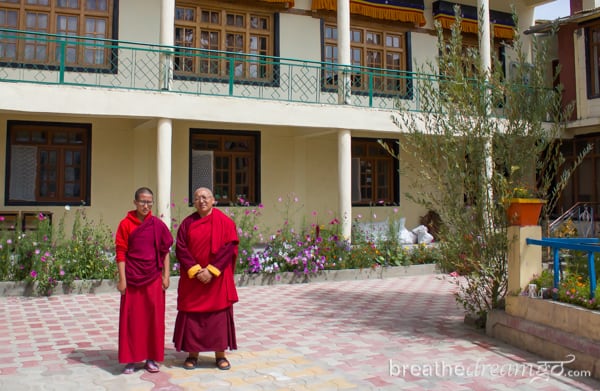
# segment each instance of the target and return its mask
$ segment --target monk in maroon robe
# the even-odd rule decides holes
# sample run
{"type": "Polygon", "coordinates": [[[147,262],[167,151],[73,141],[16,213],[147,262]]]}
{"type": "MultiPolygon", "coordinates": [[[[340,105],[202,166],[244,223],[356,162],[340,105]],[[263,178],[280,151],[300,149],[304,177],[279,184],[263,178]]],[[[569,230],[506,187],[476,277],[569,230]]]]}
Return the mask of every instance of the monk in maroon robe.
{"type": "Polygon", "coordinates": [[[128,374],[135,372],[135,362],[146,360],[145,369],[150,372],[159,372],[157,361],[164,361],[165,305],[165,291],[169,285],[170,269],[169,251],[174,239],[167,226],[158,218],[152,215],[153,195],[149,188],[141,188],[136,191],[134,202],[136,209],[129,212],[119,225],[116,236],[116,258],[119,274],[117,288],[121,293],[119,325],[119,343],[118,358],[120,363],[127,363],[123,373],[128,374]]]}
{"type": "Polygon", "coordinates": [[[197,211],[184,219],[178,229],[176,245],[176,255],[179,262],[181,275],[179,280],[177,305],[178,313],[176,320],[173,340],[176,350],[189,352],[183,367],[190,370],[196,367],[199,352],[215,351],[216,365],[219,369],[226,370],[232,366],[225,356],[225,349],[237,349],[233,311],[233,304],[239,300],[234,281],[234,274],[239,242],[235,223],[221,211],[213,207],[215,202],[212,192],[205,188],[199,188],[194,194],[194,205],[197,211]]]}

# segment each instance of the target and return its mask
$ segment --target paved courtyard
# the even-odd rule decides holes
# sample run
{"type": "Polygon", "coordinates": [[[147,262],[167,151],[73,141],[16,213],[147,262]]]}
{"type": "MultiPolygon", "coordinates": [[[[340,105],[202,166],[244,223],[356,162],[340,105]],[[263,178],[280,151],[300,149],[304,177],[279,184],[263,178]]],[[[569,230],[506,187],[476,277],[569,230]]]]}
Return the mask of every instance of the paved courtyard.
{"type": "Polygon", "coordinates": [[[453,295],[454,285],[438,275],[301,284],[245,287],[239,287],[240,301],[235,307],[239,350],[229,353],[232,370],[222,371],[215,368],[212,354],[201,355],[200,368],[185,371],[181,366],[186,354],[174,351],[171,339],[176,310],[176,289],[172,286],[167,295],[167,314],[166,357],[159,374],[149,374],[141,368],[132,375],[121,375],[122,367],[117,361],[117,334],[119,295],[116,291],[110,293],[59,295],[46,298],[0,297],[0,390],[166,390],[475,390],[600,390],[600,382],[584,376],[568,376],[568,370],[555,363],[551,374],[543,370],[543,358],[486,337],[484,333],[463,323],[462,310],[456,305],[453,295]]]}

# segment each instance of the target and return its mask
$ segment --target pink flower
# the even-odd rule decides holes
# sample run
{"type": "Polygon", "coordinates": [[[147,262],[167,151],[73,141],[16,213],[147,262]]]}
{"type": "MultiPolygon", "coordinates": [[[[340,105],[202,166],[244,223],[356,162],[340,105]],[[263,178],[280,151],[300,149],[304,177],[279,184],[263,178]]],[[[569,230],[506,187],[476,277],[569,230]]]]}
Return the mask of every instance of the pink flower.
{"type": "Polygon", "coordinates": [[[45,218],[44,214],[40,212],[38,215],[38,219],[41,221],[45,219],[45,218]]]}
{"type": "Polygon", "coordinates": [[[449,275],[452,277],[459,277],[459,274],[455,271],[451,272],[449,275]]]}
{"type": "Polygon", "coordinates": [[[32,278],[36,278],[37,276],[37,272],[34,270],[33,269],[30,273],[30,275],[32,278]]]}
{"type": "Polygon", "coordinates": [[[59,273],[61,276],[64,276],[65,274],[64,270],[61,269],[59,273]]]}

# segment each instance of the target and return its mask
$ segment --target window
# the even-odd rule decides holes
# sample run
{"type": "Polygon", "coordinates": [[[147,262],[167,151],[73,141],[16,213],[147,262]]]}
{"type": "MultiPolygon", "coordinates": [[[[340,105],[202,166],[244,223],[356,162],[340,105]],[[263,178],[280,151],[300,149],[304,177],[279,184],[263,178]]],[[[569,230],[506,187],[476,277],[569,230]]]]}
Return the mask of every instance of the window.
{"type": "Polygon", "coordinates": [[[5,198],[7,205],[35,205],[90,204],[90,159],[91,125],[85,124],[8,121],[7,131],[6,172],[5,198]]]}
{"type": "Polygon", "coordinates": [[[259,160],[260,138],[258,132],[235,132],[204,130],[198,130],[192,129],[190,136],[190,197],[198,187],[206,187],[212,189],[215,198],[221,206],[248,202],[252,204],[259,202],[259,160]]]}
{"type": "MultiPolygon", "coordinates": [[[[352,202],[356,205],[382,205],[399,204],[399,184],[398,161],[381,146],[376,139],[364,139],[352,138],[352,202]]],[[[388,146],[394,150],[397,155],[397,140],[385,140],[388,146]]]]}
{"type": "Polygon", "coordinates": [[[577,160],[578,156],[582,153],[588,144],[592,144],[593,147],[570,177],[567,185],[562,192],[559,199],[556,211],[559,215],[567,211],[577,203],[587,203],[591,204],[593,208],[594,217],[597,221],[600,216],[600,181],[596,179],[600,177],[600,134],[586,135],[578,136],[573,139],[562,140],[561,151],[565,159],[564,167],[572,167],[577,160]]]}
{"type": "Polygon", "coordinates": [[[65,38],[77,36],[95,38],[109,39],[117,34],[112,32],[114,10],[119,0],[0,0],[0,28],[27,31],[21,39],[8,37],[0,39],[0,62],[33,64],[58,65],[63,58],[65,66],[102,67],[107,67],[110,60],[108,49],[95,45],[98,41],[88,40],[79,43],[77,38],[65,38]],[[59,38],[46,36],[43,34],[59,34],[59,38]]]}
{"type": "Polygon", "coordinates": [[[177,2],[175,13],[175,45],[181,48],[175,56],[175,73],[179,76],[195,76],[215,78],[227,78],[232,72],[236,78],[254,80],[270,80],[273,76],[273,66],[259,60],[256,56],[271,56],[275,55],[274,44],[274,13],[240,6],[230,9],[217,2],[205,3],[201,2],[191,3],[177,2]],[[195,50],[196,48],[215,51],[226,51],[231,53],[226,57],[219,54],[195,50]],[[234,53],[241,53],[237,57],[234,53]],[[228,61],[227,57],[234,62],[228,61]]]}
{"type": "MultiPolygon", "coordinates": [[[[381,27],[362,27],[352,26],[350,35],[351,45],[351,65],[359,67],[368,67],[352,75],[352,91],[357,92],[367,92],[372,90],[377,93],[407,95],[407,78],[408,64],[407,41],[406,32],[381,30],[381,27]]],[[[338,60],[337,35],[337,28],[334,24],[324,23],[324,40],[323,61],[336,64],[338,60]]],[[[337,87],[337,73],[333,66],[327,66],[324,71],[324,88],[333,88],[337,87]]]]}
{"type": "Polygon", "coordinates": [[[600,25],[594,25],[587,28],[587,56],[588,78],[588,98],[596,98],[600,97],[600,25]]]}

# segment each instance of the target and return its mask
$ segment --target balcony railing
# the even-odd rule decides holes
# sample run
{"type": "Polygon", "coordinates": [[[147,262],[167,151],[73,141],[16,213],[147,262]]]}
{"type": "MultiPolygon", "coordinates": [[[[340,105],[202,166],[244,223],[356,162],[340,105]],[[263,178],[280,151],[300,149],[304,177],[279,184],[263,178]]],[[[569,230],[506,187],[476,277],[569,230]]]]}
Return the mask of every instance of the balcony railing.
{"type": "Polygon", "coordinates": [[[395,109],[401,100],[409,110],[419,110],[418,92],[415,88],[417,77],[431,77],[410,72],[354,66],[342,67],[338,64],[183,47],[154,45],[134,42],[40,33],[18,30],[0,29],[0,81],[152,91],[164,91],[200,95],[224,96],[316,104],[338,104],[338,80],[347,80],[351,87],[351,106],[395,109]]]}

